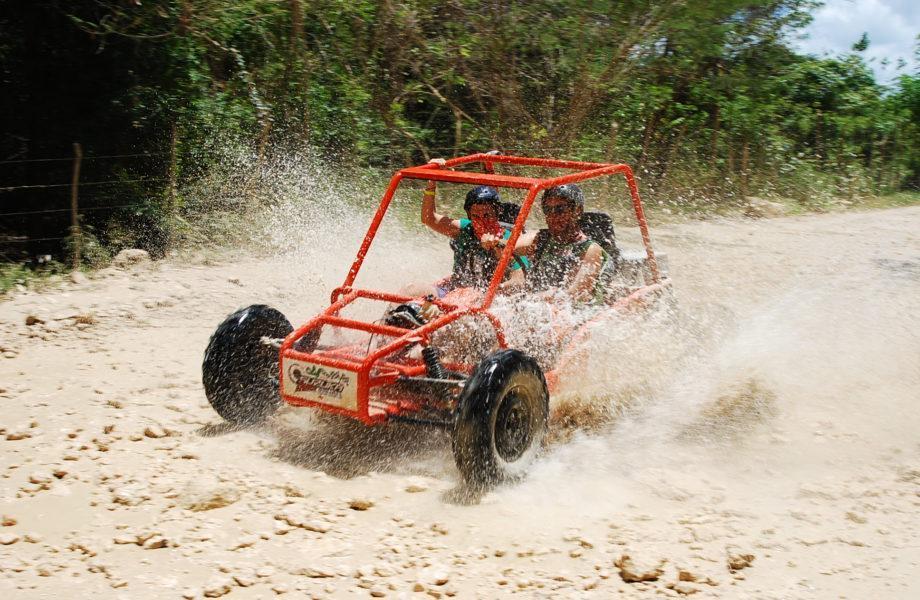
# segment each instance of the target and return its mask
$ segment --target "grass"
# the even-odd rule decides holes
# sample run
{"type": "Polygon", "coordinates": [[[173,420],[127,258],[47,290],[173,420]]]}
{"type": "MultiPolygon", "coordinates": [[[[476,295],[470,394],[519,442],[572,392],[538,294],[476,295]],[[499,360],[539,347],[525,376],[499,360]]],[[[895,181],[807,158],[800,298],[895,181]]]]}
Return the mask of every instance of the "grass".
{"type": "Polygon", "coordinates": [[[920,204],[920,191],[904,191],[882,196],[872,196],[855,200],[850,208],[890,208],[917,205],[920,204]]]}
{"type": "Polygon", "coordinates": [[[35,269],[22,264],[8,263],[0,263],[0,299],[18,286],[23,286],[29,288],[40,288],[54,280],[60,279],[60,275],[63,271],[63,265],[53,262],[35,269]]]}

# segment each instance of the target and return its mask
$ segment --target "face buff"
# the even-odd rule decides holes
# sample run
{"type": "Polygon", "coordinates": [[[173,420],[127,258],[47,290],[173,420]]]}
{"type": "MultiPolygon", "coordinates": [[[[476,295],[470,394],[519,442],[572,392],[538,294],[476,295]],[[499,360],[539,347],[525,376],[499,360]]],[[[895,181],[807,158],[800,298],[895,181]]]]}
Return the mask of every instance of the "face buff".
{"type": "Polygon", "coordinates": [[[497,236],[501,234],[502,228],[497,220],[489,219],[471,219],[473,230],[477,238],[481,239],[484,235],[489,234],[497,236]]]}

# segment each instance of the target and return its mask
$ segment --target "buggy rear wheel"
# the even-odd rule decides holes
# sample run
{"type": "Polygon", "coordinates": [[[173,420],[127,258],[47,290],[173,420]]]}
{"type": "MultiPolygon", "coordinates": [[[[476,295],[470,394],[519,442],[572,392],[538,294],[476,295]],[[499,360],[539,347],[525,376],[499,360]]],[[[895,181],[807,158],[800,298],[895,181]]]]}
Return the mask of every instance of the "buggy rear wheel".
{"type": "Polygon", "coordinates": [[[286,337],[294,329],[287,318],[280,312],[265,305],[253,305],[234,312],[223,321],[212,336],[205,352],[202,370],[203,374],[203,383],[208,400],[217,413],[227,421],[240,425],[252,425],[260,423],[277,411],[281,404],[278,388],[278,348],[263,342],[262,337],[275,339],[286,337]]]}
{"type": "Polygon", "coordinates": [[[460,398],[454,426],[452,444],[454,456],[459,470],[465,481],[472,487],[482,489],[498,483],[515,480],[524,476],[539,450],[546,432],[549,396],[543,373],[534,359],[516,350],[502,350],[485,357],[468,381],[460,398]]]}

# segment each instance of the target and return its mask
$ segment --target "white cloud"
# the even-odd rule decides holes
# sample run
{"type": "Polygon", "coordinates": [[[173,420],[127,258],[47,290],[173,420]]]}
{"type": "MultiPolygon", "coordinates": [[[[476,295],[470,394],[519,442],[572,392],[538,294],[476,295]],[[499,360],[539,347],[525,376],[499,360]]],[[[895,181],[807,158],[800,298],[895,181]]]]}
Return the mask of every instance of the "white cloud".
{"type": "Polygon", "coordinates": [[[914,59],[914,49],[920,28],[920,4],[914,0],[826,0],[825,5],[815,11],[813,22],[804,30],[808,37],[794,42],[794,46],[800,51],[821,56],[826,54],[837,55],[850,51],[853,44],[858,41],[864,32],[868,33],[870,45],[864,56],[874,70],[878,83],[889,83],[901,73],[914,72],[920,67],[914,59]],[[901,71],[895,70],[899,58],[907,62],[907,67],[901,71]],[[884,58],[890,62],[886,67],[882,63],[884,58]]]}

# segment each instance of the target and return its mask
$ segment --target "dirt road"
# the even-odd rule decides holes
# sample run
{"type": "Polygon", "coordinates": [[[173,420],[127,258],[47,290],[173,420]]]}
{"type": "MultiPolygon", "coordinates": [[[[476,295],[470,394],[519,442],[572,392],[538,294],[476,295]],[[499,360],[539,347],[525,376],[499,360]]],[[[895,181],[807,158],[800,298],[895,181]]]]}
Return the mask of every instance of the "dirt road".
{"type": "MultiPolygon", "coordinates": [[[[228,431],[207,404],[199,381],[202,352],[217,322],[240,306],[262,301],[282,309],[295,323],[313,314],[345,271],[359,229],[302,242],[314,250],[207,265],[184,259],[104,271],[90,281],[0,302],[0,514],[0,595],[11,598],[129,598],[410,597],[644,597],[694,595],[698,598],[920,598],[920,434],[920,207],[766,220],[690,223],[652,230],[655,240],[668,253],[677,294],[686,311],[680,333],[640,330],[641,341],[600,342],[585,371],[561,396],[573,420],[593,427],[549,448],[526,482],[488,494],[474,505],[461,503],[447,436],[411,429],[321,428],[302,413],[285,413],[261,431],[228,431]],[[598,405],[612,420],[595,423],[598,405]]],[[[433,275],[447,260],[446,251],[413,253],[419,247],[394,236],[388,248],[393,268],[376,270],[378,281],[413,268],[433,275]]]]}

